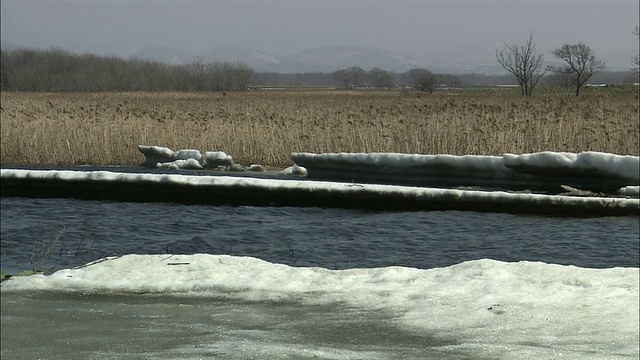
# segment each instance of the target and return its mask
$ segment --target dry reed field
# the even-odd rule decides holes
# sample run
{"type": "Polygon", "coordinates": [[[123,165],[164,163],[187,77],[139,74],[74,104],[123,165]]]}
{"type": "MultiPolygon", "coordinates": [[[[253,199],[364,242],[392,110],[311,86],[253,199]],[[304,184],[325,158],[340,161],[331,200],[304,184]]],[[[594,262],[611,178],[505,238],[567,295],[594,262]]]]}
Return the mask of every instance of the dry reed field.
{"type": "Polygon", "coordinates": [[[176,150],[189,148],[204,151],[225,150],[237,162],[246,165],[256,163],[279,167],[291,165],[290,152],[392,152],[426,154],[473,154],[494,155],[548,151],[580,152],[590,150],[620,154],[639,155],[638,91],[615,93],[600,92],[577,97],[557,94],[542,95],[526,98],[507,93],[474,92],[422,94],[405,91],[366,91],[315,90],[279,91],[255,90],[239,93],[1,93],[1,165],[78,165],[82,164],[121,165],[140,164],[144,158],[137,150],[137,144],[165,146],[176,150]]]}

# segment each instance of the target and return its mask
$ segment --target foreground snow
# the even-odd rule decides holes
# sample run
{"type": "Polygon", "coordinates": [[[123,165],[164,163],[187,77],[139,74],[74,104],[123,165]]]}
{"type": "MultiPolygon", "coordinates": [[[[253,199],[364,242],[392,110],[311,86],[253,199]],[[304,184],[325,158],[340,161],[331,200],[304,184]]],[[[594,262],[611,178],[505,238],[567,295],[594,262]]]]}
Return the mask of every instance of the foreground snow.
{"type": "Polygon", "coordinates": [[[442,351],[470,351],[479,357],[502,358],[637,358],[639,354],[639,268],[590,269],[531,262],[508,263],[490,260],[469,261],[451,267],[425,270],[400,267],[391,267],[374,269],[330,270],[319,268],[297,268],[267,262],[253,258],[209,255],[128,255],[118,258],[105,259],[83,268],[62,270],[48,276],[39,275],[12,278],[1,285],[2,294],[39,290],[83,294],[157,295],[259,302],[296,302],[303,306],[340,304],[367,312],[387,311],[397,314],[393,326],[418,334],[436,334],[440,337],[456,339],[456,345],[447,345],[442,351]]]}

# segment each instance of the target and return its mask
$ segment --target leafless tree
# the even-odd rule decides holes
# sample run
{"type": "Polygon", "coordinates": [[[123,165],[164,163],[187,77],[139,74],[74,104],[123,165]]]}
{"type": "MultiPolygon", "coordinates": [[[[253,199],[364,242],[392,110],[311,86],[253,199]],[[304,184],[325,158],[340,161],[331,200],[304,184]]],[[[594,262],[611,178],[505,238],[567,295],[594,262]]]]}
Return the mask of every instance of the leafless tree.
{"type": "MultiPolygon", "coordinates": [[[[640,75],[640,57],[639,55],[635,55],[632,60],[633,66],[631,70],[637,75],[640,75]]],[[[636,26],[635,31],[634,29],[633,34],[640,37],[640,30],[638,26],[636,26]]]]}
{"type": "Polygon", "coordinates": [[[519,85],[522,96],[530,96],[534,88],[545,73],[542,67],[544,60],[543,54],[537,55],[535,46],[533,42],[533,32],[529,37],[523,45],[513,44],[511,45],[505,44],[502,50],[496,52],[496,56],[497,60],[503,68],[515,76],[519,85]]]}
{"type": "Polygon", "coordinates": [[[369,81],[371,85],[379,89],[389,89],[395,87],[395,82],[393,76],[386,71],[380,68],[376,67],[369,71],[368,76],[369,81]]]}
{"type": "Polygon", "coordinates": [[[336,71],[332,73],[333,78],[342,86],[347,89],[349,88],[351,83],[350,78],[349,72],[345,69],[341,69],[336,71]]]}
{"type": "Polygon", "coordinates": [[[11,87],[10,86],[8,71],[8,67],[6,66],[5,65],[7,61],[8,56],[6,55],[5,51],[1,51],[0,54],[0,90],[7,90],[11,87]]]}
{"type": "Polygon", "coordinates": [[[350,75],[352,88],[355,89],[364,85],[365,85],[367,78],[367,73],[362,68],[358,67],[352,67],[346,70],[350,73],[350,75]]]}
{"type": "Polygon", "coordinates": [[[192,61],[186,64],[186,69],[188,74],[189,80],[193,86],[195,91],[204,91],[206,84],[207,72],[207,67],[200,56],[195,56],[192,61]]]}
{"type": "Polygon", "coordinates": [[[234,82],[234,90],[242,91],[246,91],[252,84],[254,76],[254,72],[252,68],[246,64],[241,62],[232,63],[234,82]]]}
{"type": "Polygon", "coordinates": [[[417,68],[409,70],[407,74],[411,81],[415,89],[424,92],[432,93],[436,88],[438,81],[437,75],[426,69],[417,68]]]}
{"type": "Polygon", "coordinates": [[[332,74],[335,80],[336,80],[343,86],[348,89],[349,88],[355,89],[365,84],[367,75],[366,71],[359,67],[352,67],[347,69],[343,69],[336,71],[332,74]]]}
{"type": "Polygon", "coordinates": [[[575,88],[575,95],[578,96],[583,85],[597,72],[605,68],[605,63],[595,58],[590,47],[582,43],[576,44],[565,44],[561,47],[553,51],[553,55],[567,63],[562,66],[550,66],[549,69],[557,74],[565,74],[570,75],[575,88]]]}

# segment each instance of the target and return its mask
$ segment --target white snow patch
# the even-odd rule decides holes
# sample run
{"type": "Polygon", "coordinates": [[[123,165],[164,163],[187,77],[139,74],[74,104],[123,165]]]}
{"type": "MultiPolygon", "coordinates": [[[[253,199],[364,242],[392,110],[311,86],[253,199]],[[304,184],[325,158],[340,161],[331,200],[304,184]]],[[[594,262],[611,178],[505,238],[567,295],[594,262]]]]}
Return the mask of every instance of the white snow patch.
{"type": "Polygon", "coordinates": [[[502,157],[496,156],[466,155],[461,156],[444,154],[436,155],[407,154],[399,153],[325,153],[321,154],[307,153],[292,153],[294,160],[298,159],[326,165],[327,164],[338,164],[363,165],[372,167],[395,168],[404,168],[437,167],[449,169],[463,169],[501,171],[507,171],[502,162],[502,157]]]}
{"type": "Polygon", "coordinates": [[[127,255],[117,258],[107,259],[82,268],[61,270],[49,276],[38,275],[12,278],[1,285],[2,292],[43,290],[87,294],[117,293],[133,295],[145,293],[195,297],[234,299],[241,301],[295,301],[309,305],[343,304],[369,311],[387,310],[399,314],[394,325],[418,333],[433,333],[458,339],[460,344],[451,346],[476,353],[481,357],[504,358],[578,358],[588,354],[591,358],[637,357],[639,349],[639,268],[590,269],[533,262],[508,263],[486,259],[466,262],[449,267],[425,270],[401,267],[391,267],[370,269],[334,270],[318,268],[298,268],[266,262],[255,258],[219,255],[127,255]]]}
{"type": "Polygon", "coordinates": [[[207,151],[204,155],[204,167],[209,168],[218,168],[219,166],[228,167],[232,166],[234,164],[233,160],[231,156],[222,151],[207,151]]]}
{"type": "Polygon", "coordinates": [[[169,148],[156,146],[150,146],[138,145],[138,150],[145,156],[145,160],[142,164],[142,166],[155,167],[157,163],[161,163],[172,162],[175,158],[175,152],[169,148]]]}
{"type": "Polygon", "coordinates": [[[577,154],[573,153],[543,152],[539,153],[518,155],[508,154],[503,155],[505,165],[509,167],[528,166],[526,167],[577,170],[586,170],[595,171],[612,176],[636,180],[640,181],[640,161],[638,156],[619,155],[597,152],[584,152],[577,154]]]}
{"type": "Polygon", "coordinates": [[[307,169],[301,166],[295,165],[293,165],[281,171],[280,170],[280,174],[286,175],[305,176],[308,174],[307,169]]]}
{"type": "Polygon", "coordinates": [[[619,195],[636,197],[640,196],[640,186],[628,186],[622,188],[618,190],[617,194],[619,195]]]}
{"type": "Polygon", "coordinates": [[[508,176],[520,168],[544,170],[551,173],[555,170],[562,170],[566,173],[581,171],[588,171],[606,176],[628,179],[640,184],[640,160],[639,156],[621,155],[589,151],[580,153],[552,152],[543,152],[519,155],[509,154],[497,156],[465,155],[461,156],[451,155],[432,155],[385,153],[325,153],[321,154],[305,153],[292,153],[292,159],[298,164],[305,165],[310,168],[315,167],[344,170],[346,171],[355,169],[363,171],[370,169],[380,172],[387,171],[392,172],[401,169],[416,172],[422,170],[426,172],[433,171],[445,171],[489,176],[498,178],[508,176]]]}
{"type": "Polygon", "coordinates": [[[197,159],[193,158],[188,158],[186,159],[176,160],[172,162],[161,163],[157,163],[156,166],[158,168],[179,169],[184,169],[199,170],[204,169],[197,159]]]}
{"type": "Polygon", "coordinates": [[[202,157],[202,153],[198,150],[192,149],[182,149],[184,150],[180,150],[175,153],[175,159],[180,160],[194,159],[199,162],[202,157]]]}

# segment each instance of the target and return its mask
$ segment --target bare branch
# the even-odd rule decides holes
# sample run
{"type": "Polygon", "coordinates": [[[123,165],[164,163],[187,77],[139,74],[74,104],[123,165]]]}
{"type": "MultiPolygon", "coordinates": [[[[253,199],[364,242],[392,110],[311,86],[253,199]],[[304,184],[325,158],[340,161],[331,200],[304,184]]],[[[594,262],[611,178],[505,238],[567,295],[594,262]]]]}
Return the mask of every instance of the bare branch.
{"type": "Polygon", "coordinates": [[[570,74],[575,87],[575,95],[578,96],[581,88],[595,73],[605,68],[605,63],[595,58],[590,47],[582,43],[576,44],[565,44],[561,47],[553,51],[553,55],[567,63],[563,66],[557,67],[549,67],[550,70],[558,74],[570,74]]]}
{"type": "Polygon", "coordinates": [[[542,67],[544,59],[542,54],[537,55],[533,39],[533,33],[531,33],[524,45],[515,44],[511,45],[505,44],[502,50],[496,52],[496,59],[503,68],[515,76],[520,87],[522,96],[530,96],[534,88],[545,73],[542,67]]]}

